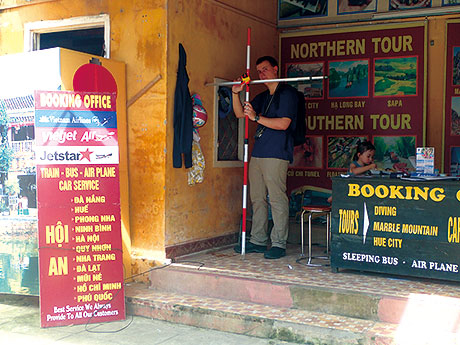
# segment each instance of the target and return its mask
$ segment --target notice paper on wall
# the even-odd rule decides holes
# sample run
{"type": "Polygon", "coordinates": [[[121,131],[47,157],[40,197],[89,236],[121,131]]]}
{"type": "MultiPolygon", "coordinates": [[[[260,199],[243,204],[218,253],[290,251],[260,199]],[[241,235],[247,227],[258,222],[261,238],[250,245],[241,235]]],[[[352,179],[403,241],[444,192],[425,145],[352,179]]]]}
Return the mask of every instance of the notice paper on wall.
{"type": "Polygon", "coordinates": [[[434,147],[416,147],[416,173],[423,175],[434,175],[434,147]]]}

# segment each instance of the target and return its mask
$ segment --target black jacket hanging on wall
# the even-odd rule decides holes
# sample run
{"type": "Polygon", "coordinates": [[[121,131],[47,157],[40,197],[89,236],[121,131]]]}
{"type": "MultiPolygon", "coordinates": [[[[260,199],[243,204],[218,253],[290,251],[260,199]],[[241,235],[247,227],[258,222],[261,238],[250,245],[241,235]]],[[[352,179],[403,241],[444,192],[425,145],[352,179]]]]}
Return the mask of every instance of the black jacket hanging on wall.
{"type": "Polygon", "coordinates": [[[179,59],[175,92],[174,105],[174,131],[173,154],[173,168],[182,168],[182,153],[184,156],[184,163],[186,169],[192,167],[192,151],[193,129],[192,115],[193,113],[192,102],[190,92],[188,87],[189,79],[186,69],[186,54],[182,44],[179,43],[179,59]]]}

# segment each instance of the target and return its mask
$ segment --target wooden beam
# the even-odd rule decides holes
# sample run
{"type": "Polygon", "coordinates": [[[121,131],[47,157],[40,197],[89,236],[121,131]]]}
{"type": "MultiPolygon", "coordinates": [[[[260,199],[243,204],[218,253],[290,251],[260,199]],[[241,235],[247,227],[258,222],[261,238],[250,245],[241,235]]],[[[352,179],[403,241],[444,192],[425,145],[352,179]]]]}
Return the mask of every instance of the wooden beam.
{"type": "Polygon", "coordinates": [[[161,74],[159,74],[143,88],[132,97],[127,103],[127,108],[129,107],[142,96],[155,84],[162,78],[161,74]]]}

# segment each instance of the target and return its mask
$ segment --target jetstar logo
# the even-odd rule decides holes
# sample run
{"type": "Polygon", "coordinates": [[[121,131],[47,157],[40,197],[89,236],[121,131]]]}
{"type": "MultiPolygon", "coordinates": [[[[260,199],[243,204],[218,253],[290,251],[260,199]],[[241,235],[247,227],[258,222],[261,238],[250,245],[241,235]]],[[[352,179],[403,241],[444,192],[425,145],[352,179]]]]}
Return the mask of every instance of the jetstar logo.
{"type": "Polygon", "coordinates": [[[118,146],[41,146],[36,146],[36,163],[40,165],[42,164],[51,165],[55,164],[59,165],[66,164],[72,165],[85,164],[119,164],[119,155],[118,146]]]}
{"type": "Polygon", "coordinates": [[[82,154],[77,152],[78,153],[68,152],[69,151],[63,152],[49,152],[45,150],[42,157],[40,157],[40,160],[45,161],[78,161],[82,159],[82,154]]]}
{"type": "Polygon", "coordinates": [[[86,150],[87,151],[82,151],[80,152],[82,156],[80,160],[86,159],[90,162],[91,161],[90,156],[93,152],[89,151],[88,147],[86,150]]]}
{"type": "Polygon", "coordinates": [[[86,159],[90,162],[91,162],[91,154],[94,153],[87,148],[85,151],[75,152],[67,152],[69,151],[61,152],[56,152],[58,151],[50,152],[45,150],[40,158],[41,161],[61,161],[65,162],[72,161],[80,161],[86,159]]]}

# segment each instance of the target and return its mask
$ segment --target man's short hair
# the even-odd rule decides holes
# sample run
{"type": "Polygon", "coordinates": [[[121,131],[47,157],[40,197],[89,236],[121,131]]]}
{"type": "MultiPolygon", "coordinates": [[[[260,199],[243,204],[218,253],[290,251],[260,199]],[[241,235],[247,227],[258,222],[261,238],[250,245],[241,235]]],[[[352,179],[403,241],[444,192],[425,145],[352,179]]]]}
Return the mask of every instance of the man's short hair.
{"type": "Polygon", "coordinates": [[[263,62],[266,61],[268,61],[272,67],[278,67],[279,69],[278,62],[274,57],[270,56],[263,56],[259,58],[258,58],[256,62],[256,65],[258,65],[263,62]]]}

